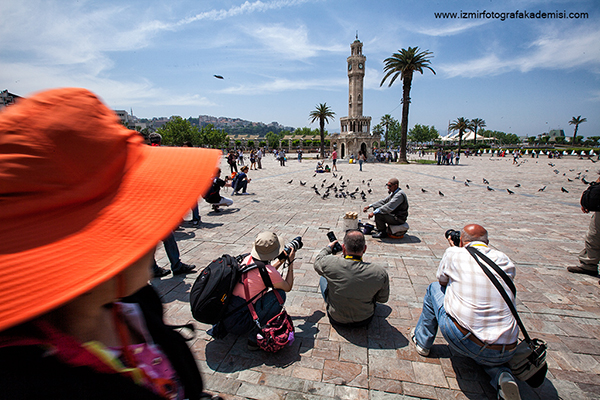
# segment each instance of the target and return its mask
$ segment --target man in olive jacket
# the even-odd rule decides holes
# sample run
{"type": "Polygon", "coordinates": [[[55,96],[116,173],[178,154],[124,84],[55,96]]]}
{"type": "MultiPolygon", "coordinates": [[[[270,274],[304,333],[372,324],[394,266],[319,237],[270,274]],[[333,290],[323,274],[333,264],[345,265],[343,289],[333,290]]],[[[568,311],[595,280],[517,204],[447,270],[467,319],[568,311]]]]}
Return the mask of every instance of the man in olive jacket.
{"type": "Polygon", "coordinates": [[[367,248],[363,233],[357,230],[348,230],[344,238],[342,247],[343,257],[332,255],[332,250],[337,241],[332,242],[317,255],[314,265],[316,271],[320,276],[320,287],[327,306],[327,313],[332,325],[350,327],[359,327],[368,325],[372,319],[375,311],[376,302],[383,303],[387,302],[389,297],[389,277],[383,265],[363,262],[362,257],[367,248]]]}

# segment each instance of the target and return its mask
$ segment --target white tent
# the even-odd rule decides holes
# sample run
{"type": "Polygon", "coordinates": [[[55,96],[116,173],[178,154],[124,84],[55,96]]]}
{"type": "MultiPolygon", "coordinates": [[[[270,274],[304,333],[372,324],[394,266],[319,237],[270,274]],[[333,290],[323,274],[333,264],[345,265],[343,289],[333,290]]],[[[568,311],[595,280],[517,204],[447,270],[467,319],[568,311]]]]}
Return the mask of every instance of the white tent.
{"type": "MultiPolygon", "coordinates": [[[[454,141],[458,141],[459,139],[459,133],[455,131],[445,136],[441,136],[440,135],[439,140],[446,142],[454,141]]],[[[465,141],[473,141],[474,136],[474,132],[468,132],[464,134],[462,140],[465,141]]],[[[492,141],[496,139],[494,138],[487,138],[482,136],[478,134],[477,137],[477,141],[492,141]]]]}

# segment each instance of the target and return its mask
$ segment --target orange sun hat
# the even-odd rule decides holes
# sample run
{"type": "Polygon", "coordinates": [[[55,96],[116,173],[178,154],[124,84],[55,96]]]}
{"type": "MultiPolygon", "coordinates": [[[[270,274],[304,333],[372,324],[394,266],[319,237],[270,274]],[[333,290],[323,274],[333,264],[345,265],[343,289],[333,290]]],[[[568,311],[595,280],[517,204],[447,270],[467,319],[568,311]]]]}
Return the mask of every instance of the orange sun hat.
{"type": "Polygon", "coordinates": [[[0,331],[43,314],[75,298],[113,277],[149,252],[181,222],[183,216],[208,189],[220,160],[221,151],[195,148],[152,147],[145,144],[140,134],[121,125],[116,115],[92,93],[84,89],[66,88],[47,91],[22,100],[0,112],[0,331]]]}

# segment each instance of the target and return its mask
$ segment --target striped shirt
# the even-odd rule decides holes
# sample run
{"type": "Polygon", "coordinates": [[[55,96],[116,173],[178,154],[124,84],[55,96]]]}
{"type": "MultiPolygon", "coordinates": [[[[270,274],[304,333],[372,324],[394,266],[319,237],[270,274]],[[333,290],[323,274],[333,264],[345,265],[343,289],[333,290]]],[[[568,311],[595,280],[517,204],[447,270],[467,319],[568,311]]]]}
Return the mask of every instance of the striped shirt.
{"type": "MultiPolygon", "coordinates": [[[[445,311],[463,327],[470,331],[481,341],[490,344],[510,344],[517,341],[518,333],[517,323],[503,298],[475,260],[465,248],[459,247],[449,247],[444,254],[437,271],[437,278],[441,285],[447,285],[444,302],[445,311]]],[[[504,253],[491,249],[484,242],[471,242],[470,244],[497,264],[514,281],[516,270],[514,265],[504,253]]],[[[515,299],[511,291],[504,282],[492,269],[488,267],[503,286],[510,299],[515,303],[515,299]]]]}

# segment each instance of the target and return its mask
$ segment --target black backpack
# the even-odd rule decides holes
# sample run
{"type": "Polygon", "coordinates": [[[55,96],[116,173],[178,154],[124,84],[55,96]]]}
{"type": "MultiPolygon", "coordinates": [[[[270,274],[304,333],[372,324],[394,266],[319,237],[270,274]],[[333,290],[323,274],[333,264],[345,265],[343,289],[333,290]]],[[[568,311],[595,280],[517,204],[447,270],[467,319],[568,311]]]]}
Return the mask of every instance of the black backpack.
{"type": "Polygon", "coordinates": [[[589,186],[583,193],[581,198],[580,203],[582,207],[589,211],[600,211],[600,184],[596,182],[592,182],[589,186]]]}
{"type": "MultiPolygon", "coordinates": [[[[201,271],[192,288],[190,294],[190,302],[192,314],[195,319],[200,322],[210,324],[216,324],[227,316],[226,312],[232,297],[232,293],[235,285],[241,281],[242,274],[258,267],[267,288],[273,286],[264,265],[259,265],[252,263],[246,266],[241,266],[242,261],[249,255],[247,253],[236,257],[229,255],[224,255],[213,261],[205,268],[201,271]]],[[[264,293],[260,292],[256,297],[264,293]]],[[[230,314],[238,310],[233,310],[230,314]]]]}

